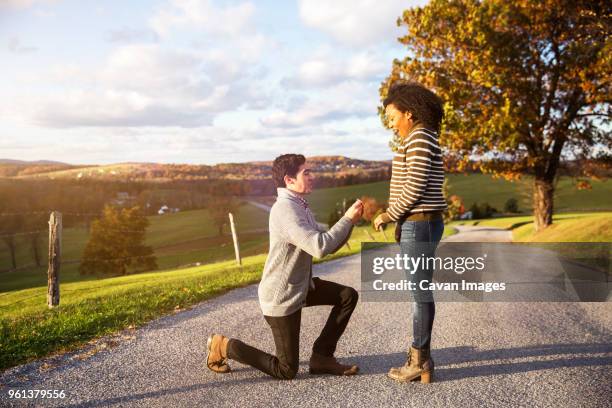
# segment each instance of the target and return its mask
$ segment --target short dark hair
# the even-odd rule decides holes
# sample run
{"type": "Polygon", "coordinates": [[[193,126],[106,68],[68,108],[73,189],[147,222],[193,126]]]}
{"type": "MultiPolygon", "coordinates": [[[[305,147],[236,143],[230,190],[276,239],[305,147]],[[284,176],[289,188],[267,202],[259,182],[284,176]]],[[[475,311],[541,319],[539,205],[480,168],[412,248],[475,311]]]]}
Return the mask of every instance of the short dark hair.
{"type": "Polygon", "coordinates": [[[291,177],[296,177],[300,166],[304,164],[306,160],[304,156],[300,154],[283,154],[274,159],[272,169],[273,179],[276,187],[286,187],[284,176],[287,175],[291,177]]]}
{"type": "Polygon", "coordinates": [[[383,102],[385,108],[392,103],[401,113],[410,112],[415,120],[420,122],[427,127],[439,132],[443,114],[443,104],[441,99],[434,93],[419,83],[402,81],[393,83],[389,88],[388,95],[383,102]]]}

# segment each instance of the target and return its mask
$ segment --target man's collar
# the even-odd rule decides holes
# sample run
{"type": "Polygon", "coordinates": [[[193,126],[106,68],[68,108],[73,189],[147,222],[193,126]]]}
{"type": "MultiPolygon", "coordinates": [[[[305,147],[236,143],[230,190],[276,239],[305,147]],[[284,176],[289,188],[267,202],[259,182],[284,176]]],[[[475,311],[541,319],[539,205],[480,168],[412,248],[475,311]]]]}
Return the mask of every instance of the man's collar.
{"type": "Polygon", "coordinates": [[[299,194],[287,188],[278,187],[277,190],[277,196],[280,198],[288,198],[298,202],[307,208],[308,206],[308,202],[299,194]]]}

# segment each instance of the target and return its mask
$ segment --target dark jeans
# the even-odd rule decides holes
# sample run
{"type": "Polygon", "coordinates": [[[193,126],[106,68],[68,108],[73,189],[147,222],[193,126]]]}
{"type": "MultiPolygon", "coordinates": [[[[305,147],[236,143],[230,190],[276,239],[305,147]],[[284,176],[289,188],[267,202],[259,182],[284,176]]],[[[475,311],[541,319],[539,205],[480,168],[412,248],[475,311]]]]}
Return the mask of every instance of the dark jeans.
{"type": "MultiPolygon", "coordinates": [[[[408,272],[408,279],[416,284],[419,289],[413,293],[414,297],[413,310],[413,346],[417,348],[430,348],[431,336],[435,314],[435,305],[432,292],[420,290],[419,282],[425,280],[431,283],[433,275],[433,268],[425,266],[417,269],[412,273],[408,272]]],[[[443,220],[437,220],[433,221],[405,221],[401,228],[401,237],[400,241],[401,253],[409,256],[418,258],[423,257],[431,257],[435,256],[435,250],[442,237],[444,228],[444,224],[443,220]]]]}
{"type": "MultiPolygon", "coordinates": [[[[264,352],[235,339],[230,339],[228,345],[228,358],[247,364],[278,379],[293,379],[297,374],[299,363],[299,340],[301,321],[301,309],[290,315],[279,317],[264,316],[272,331],[276,348],[276,356],[264,352]]],[[[313,345],[313,352],[327,356],[333,356],[338,341],[347,325],[358,300],[358,292],[353,288],[318,278],[313,278],[315,288],[308,292],[305,306],[332,305],[333,307],[325,325],[321,333],[313,345]]]]}

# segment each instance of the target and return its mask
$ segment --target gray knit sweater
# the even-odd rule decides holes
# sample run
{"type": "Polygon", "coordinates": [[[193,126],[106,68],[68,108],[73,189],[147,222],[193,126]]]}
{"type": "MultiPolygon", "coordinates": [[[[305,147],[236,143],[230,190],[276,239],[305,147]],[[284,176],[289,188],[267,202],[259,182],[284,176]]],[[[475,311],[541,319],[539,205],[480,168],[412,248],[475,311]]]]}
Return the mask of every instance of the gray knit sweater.
{"type": "Polygon", "coordinates": [[[319,258],[335,252],[345,244],[350,235],[353,225],[350,219],[344,215],[328,232],[318,226],[312,213],[303,199],[297,194],[285,188],[278,188],[278,197],[271,210],[269,219],[270,247],[258,291],[259,301],[263,314],[269,316],[288,316],[304,306],[306,298],[312,279],[312,262],[313,256],[319,258]]]}

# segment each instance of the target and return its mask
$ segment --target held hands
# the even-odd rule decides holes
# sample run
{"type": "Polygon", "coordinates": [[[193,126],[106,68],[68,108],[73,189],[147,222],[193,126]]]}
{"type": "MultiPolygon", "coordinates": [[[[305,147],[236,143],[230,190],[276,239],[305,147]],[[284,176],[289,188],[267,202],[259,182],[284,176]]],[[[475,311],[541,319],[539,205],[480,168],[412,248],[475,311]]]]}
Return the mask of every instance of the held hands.
{"type": "Polygon", "coordinates": [[[385,222],[383,218],[383,214],[381,214],[377,216],[374,221],[374,229],[377,231],[381,231],[383,226],[385,225],[385,222]]]}
{"type": "Polygon", "coordinates": [[[358,199],[353,204],[346,212],[345,215],[346,216],[351,219],[352,223],[355,224],[361,219],[363,212],[363,203],[362,201],[358,199]]]}

